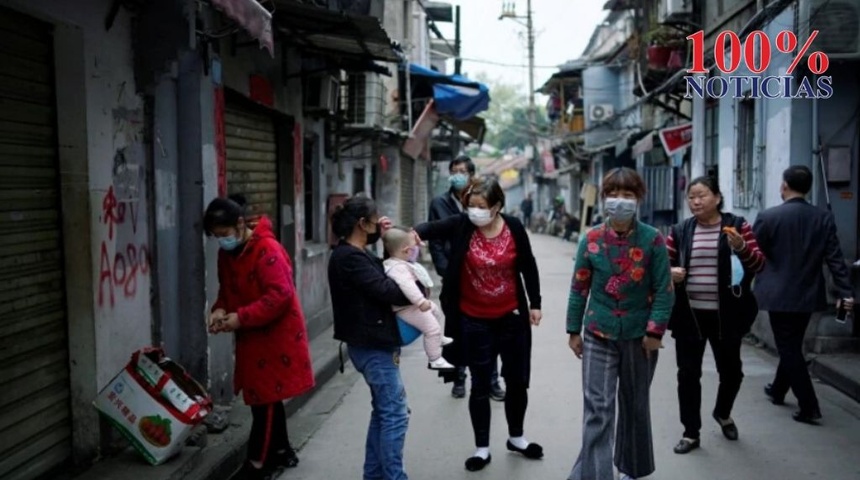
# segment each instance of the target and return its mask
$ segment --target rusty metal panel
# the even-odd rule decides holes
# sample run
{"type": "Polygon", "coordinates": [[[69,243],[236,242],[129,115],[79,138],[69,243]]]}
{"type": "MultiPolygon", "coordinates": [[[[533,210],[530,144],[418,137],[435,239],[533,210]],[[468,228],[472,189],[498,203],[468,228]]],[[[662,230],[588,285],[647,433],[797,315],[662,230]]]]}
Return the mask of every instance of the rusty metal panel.
{"type": "Polygon", "coordinates": [[[37,20],[0,8],[0,315],[4,320],[0,325],[0,388],[3,392],[0,402],[0,478],[27,479],[46,474],[69,459],[71,451],[71,425],[68,353],[68,330],[65,300],[56,130],[51,27],[37,20]]]}
{"type": "Polygon", "coordinates": [[[257,113],[228,101],[225,113],[225,135],[227,166],[227,186],[228,194],[242,193],[248,201],[248,211],[251,222],[260,215],[267,215],[272,222],[277,237],[279,230],[278,172],[276,135],[273,119],[263,114],[257,113]]]}

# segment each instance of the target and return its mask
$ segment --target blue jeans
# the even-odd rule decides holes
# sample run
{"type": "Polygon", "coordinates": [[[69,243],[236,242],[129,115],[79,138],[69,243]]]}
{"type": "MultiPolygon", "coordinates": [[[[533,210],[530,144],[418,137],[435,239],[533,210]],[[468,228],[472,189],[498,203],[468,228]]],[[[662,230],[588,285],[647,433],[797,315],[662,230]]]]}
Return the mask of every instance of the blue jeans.
{"type": "Polygon", "coordinates": [[[405,388],[401,378],[399,367],[400,357],[400,349],[377,349],[349,346],[348,350],[351,361],[364,378],[370,388],[372,397],[372,412],[367,437],[363,480],[408,480],[403,467],[403,453],[409,418],[405,388]]]}

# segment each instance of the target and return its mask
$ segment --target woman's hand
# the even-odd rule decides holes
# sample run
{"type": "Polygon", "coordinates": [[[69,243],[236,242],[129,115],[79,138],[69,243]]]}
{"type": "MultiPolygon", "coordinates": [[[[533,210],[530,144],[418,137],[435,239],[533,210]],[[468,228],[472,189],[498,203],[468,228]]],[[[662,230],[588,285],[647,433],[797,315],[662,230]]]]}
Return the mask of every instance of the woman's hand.
{"type": "Polygon", "coordinates": [[[378,223],[379,227],[379,231],[381,235],[393,227],[393,223],[391,219],[387,216],[379,217],[378,223]]]}
{"type": "Polygon", "coordinates": [[[537,309],[533,309],[531,310],[530,311],[530,323],[534,326],[539,326],[542,319],[542,314],[541,310],[537,309]]]}
{"type": "Polygon", "coordinates": [[[570,348],[578,359],[581,359],[583,354],[583,341],[581,335],[577,334],[571,334],[569,338],[569,346],[570,348]]]}
{"type": "Polygon", "coordinates": [[[232,332],[240,328],[239,318],[237,313],[229,313],[224,319],[221,323],[220,331],[227,332],[232,332]]]}
{"type": "Polygon", "coordinates": [[[744,249],[746,242],[740,234],[733,230],[725,230],[726,237],[729,245],[733,251],[738,252],[744,249]]]}
{"type": "Polygon", "coordinates": [[[662,344],[661,339],[656,338],[648,336],[645,336],[642,341],[643,349],[645,350],[646,356],[650,357],[652,352],[657,350],[661,348],[662,344]]]}
{"type": "Polygon", "coordinates": [[[225,309],[217,309],[209,315],[208,324],[208,332],[211,334],[217,333],[219,331],[221,324],[223,320],[227,315],[225,309]]]}
{"type": "Polygon", "coordinates": [[[681,267],[671,267],[671,273],[672,279],[674,283],[679,283],[683,282],[686,276],[686,270],[681,267]]]}

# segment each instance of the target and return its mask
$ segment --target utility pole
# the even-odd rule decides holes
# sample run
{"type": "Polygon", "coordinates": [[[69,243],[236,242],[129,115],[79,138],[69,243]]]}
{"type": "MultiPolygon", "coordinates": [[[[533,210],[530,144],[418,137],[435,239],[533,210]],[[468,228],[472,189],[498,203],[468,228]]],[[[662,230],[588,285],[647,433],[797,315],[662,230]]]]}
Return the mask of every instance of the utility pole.
{"type": "MultiPolygon", "coordinates": [[[[457,76],[462,74],[461,41],[461,14],[460,7],[458,4],[455,8],[455,28],[454,51],[455,57],[454,68],[454,72],[457,76]]],[[[453,128],[452,135],[452,159],[457,157],[460,153],[461,146],[460,137],[460,132],[457,128],[453,128]]]]}
{"type": "MultiPolygon", "coordinates": [[[[532,149],[532,157],[529,162],[530,172],[536,179],[541,170],[541,158],[538,151],[537,138],[537,112],[535,101],[534,70],[535,70],[534,59],[535,34],[533,21],[532,0],[527,0],[527,10],[525,16],[518,16],[514,2],[504,2],[499,20],[507,18],[522,24],[519,20],[525,19],[525,25],[527,32],[528,70],[528,102],[529,139],[532,149]]],[[[535,204],[540,210],[541,202],[540,189],[535,187],[535,204]]],[[[530,193],[533,187],[527,175],[524,183],[525,193],[530,193]]]]}

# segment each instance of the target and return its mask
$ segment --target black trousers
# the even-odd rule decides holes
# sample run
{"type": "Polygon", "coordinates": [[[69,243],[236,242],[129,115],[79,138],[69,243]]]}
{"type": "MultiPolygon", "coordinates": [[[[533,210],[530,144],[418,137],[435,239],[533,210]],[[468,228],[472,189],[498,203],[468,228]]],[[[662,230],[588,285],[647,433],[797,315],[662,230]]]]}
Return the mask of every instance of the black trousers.
{"type": "Polygon", "coordinates": [[[277,454],[291,449],[288,437],[286,417],[283,403],[279,401],[274,403],[264,405],[252,406],[252,424],[248,446],[247,457],[250,461],[260,462],[266,464],[277,454]]]}
{"type": "Polygon", "coordinates": [[[502,318],[490,320],[463,318],[463,339],[467,354],[468,367],[472,375],[472,385],[469,400],[469,410],[477,447],[489,447],[491,413],[490,400],[493,366],[498,355],[502,359],[502,375],[505,379],[507,390],[504,404],[509,433],[511,437],[523,436],[524,420],[528,402],[527,390],[530,368],[531,342],[530,324],[519,316],[512,314],[502,318]]]}
{"type": "Polygon", "coordinates": [[[676,338],[676,358],[678,369],[678,393],[681,423],[684,427],[683,437],[697,439],[702,425],[701,414],[701,382],[703,357],[706,345],[710,343],[719,376],[719,386],[714,411],[717,416],[723,419],[729,418],[743,379],[742,363],[740,354],[741,339],[733,334],[720,337],[718,312],[696,310],[695,314],[701,327],[702,338],[676,338]]]}
{"type": "Polygon", "coordinates": [[[790,388],[797,399],[801,411],[805,413],[819,412],[819,405],[803,353],[803,341],[812,313],[801,313],[769,312],[769,318],[780,360],[777,370],[772,389],[774,396],[783,398],[790,388]]]}

